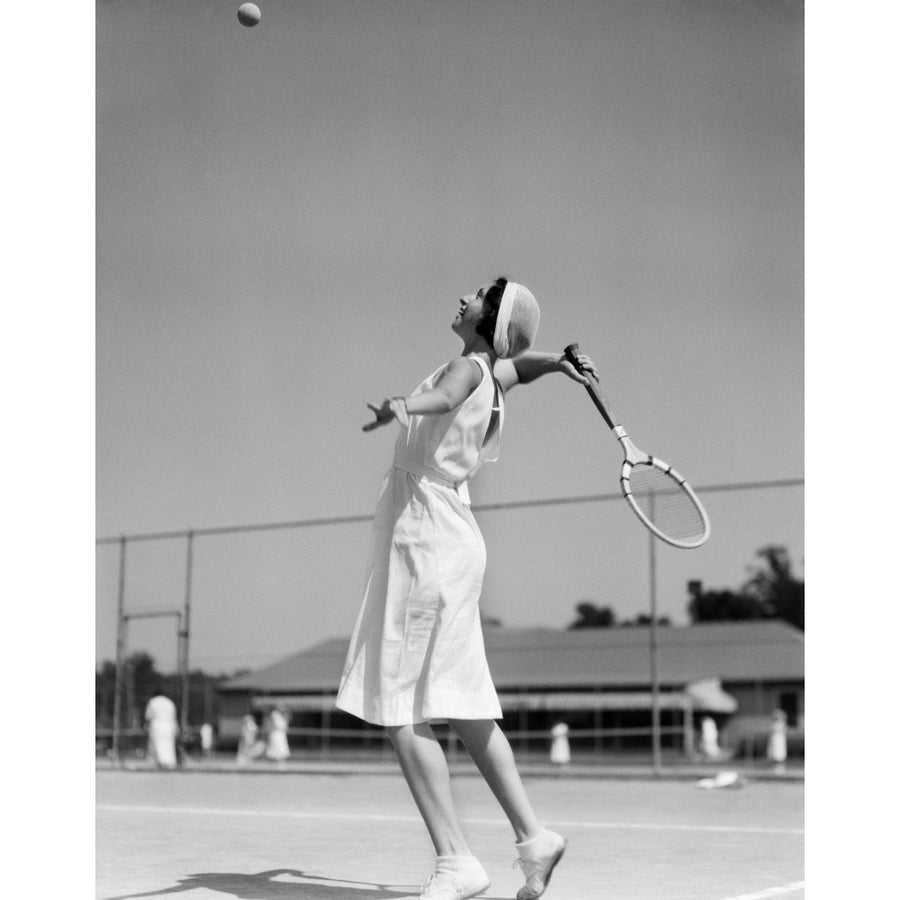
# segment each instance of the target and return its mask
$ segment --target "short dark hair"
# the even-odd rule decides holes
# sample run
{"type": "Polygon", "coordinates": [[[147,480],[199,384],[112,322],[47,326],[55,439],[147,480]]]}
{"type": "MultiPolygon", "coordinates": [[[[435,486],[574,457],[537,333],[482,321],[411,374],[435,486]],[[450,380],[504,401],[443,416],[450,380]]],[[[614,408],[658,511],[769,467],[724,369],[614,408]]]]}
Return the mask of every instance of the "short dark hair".
{"type": "Polygon", "coordinates": [[[497,278],[485,294],[483,306],[483,316],[476,329],[476,333],[485,338],[489,345],[493,345],[497,316],[504,290],[508,282],[507,278],[501,276],[497,278]]]}

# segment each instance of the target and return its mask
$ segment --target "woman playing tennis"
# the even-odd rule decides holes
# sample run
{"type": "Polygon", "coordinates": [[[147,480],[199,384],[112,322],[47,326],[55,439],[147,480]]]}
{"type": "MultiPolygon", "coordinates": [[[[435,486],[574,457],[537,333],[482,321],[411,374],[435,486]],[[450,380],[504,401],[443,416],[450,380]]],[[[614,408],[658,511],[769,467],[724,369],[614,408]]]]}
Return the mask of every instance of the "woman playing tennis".
{"type": "MultiPolygon", "coordinates": [[[[437,369],[408,397],[392,397],[370,407],[376,419],[363,427],[368,431],[396,420],[401,426],[390,471],[383,482],[375,516],[363,602],[349,648],[336,706],[366,721],[386,728],[437,853],[436,867],[423,887],[419,900],[464,900],[489,889],[489,877],[466,843],[451,796],[448,764],[429,722],[445,719],[466,747],[511,822],[526,883],[518,892],[519,900],[540,898],[567,844],[563,837],[542,827],[526,795],[508,740],[495,721],[503,716],[487,664],[478,606],[486,562],[484,541],[470,509],[467,483],[485,461],[497,460],[504,417],[504,392],[552,372],[562,372],[583,385],[588,381],[563,354],[530,351],[538,327],[539,307],[533,295],[522,285],[500,278],[463,299],[452,327],[463,343],[462,355],[437,369]]],[[[580,355],[577,362],[589,375],[598,375],[592,360],[580,355]]]]}

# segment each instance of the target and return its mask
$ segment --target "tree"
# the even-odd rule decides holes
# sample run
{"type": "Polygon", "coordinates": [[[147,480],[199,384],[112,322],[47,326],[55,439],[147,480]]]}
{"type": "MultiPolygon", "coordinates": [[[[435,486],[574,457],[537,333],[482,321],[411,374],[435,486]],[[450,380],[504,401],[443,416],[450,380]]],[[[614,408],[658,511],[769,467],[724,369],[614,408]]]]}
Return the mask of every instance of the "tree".
{"type": "MultiPolygon", "coordinates": [[[[618,623],[614,610],[608,606],[598,607],[593,603],[585,600],[576,605],[577,619],[568,626],[568,630],[588,628],[603,628],[641,626],[650,626],[652,617],[644,613],[639,614],[632,620],[624,620],[618,623]]],[[[666,626],[671,624],[668,616],[661,616],[656,619],[657,625],[666,626]]]]}
{"type": "MultiPolygon", "coordinates": [[[[649,626],[652,622],[652,618],[649,614],[641,613],[636,616],[633,620],[626,620],[619,623],[619,627],[644,626],[649,626]]],[[[668,616],[658,616],[655,623],[659,626],[667,626],[671,624],[670,620],[668,616]]]]}
{"type": "Polygon", "coordinates": [[[805,623],[805,583],[793,577],[791,563],[785,547],[770,544],[757,551],[757,557],[763,560],[765,565],[751,569],[751,576],[741,589],[744,594],[754,597],[766,608],[770,615],[784,620],[803,630],[805,623]]]}
{"type": "MultiPolygon", "coordinates": [[[[183,677],[179,672],[162,673],[157,670],[154,658],[144,651],[137,651],[123,660],[122,711],[122,724],[126,727],[141,727],[147,702],[158,691],[164,691],[180,708],[183,697],[183,677]]],[[[209,675],[199,669],[191,669],[188,681],[189,693],[188,704],[190,725],[213,719],[218,714],[215,693],[218,685],[224,681],[251,671],[245,668],[230,674],[209,675]]],[[[113,721],[116,664],[112,661],[103,660],[96,669],[96,726],[106,728],[111,728],[113,721]]]]}
{"type": "Polygon", "coordinates": [[[130,673],[130,681],[133,686],[135,703],[142,713],[147,703],[153,695],[164,688],[165,676],[156,670],[156,661],[150,654],[140,650],[127,658],[127,669],[130,673]]]}
{"type": "Polygon", "coordinates": [[[104,661],[96,673],[96,698],[95,713],[97,724],[103,727],[110,727],[113,721],[115,674],[115,663],[108,661],[104,661]]]}
{"type": "Polygon", "coordinates": [[[692,622],[753,620],[770,617],[765,607],[755,598],[729,590],[721,590],[703,591],[700,581],[691,581],[689,585],[690,599],[688,603],[688,614],[692,622]]]}
{"type": "MultiPolygon", "coordinates": [[[[128,656],[123,662],[122,711],[123,721],[127,727],[139,727],[142,722],[143,712],[149,699],[158,689],[165,688],[172,690],[175,686],[178,676],[166,676],[157,671],[154,658],[146,652],[138,651],[128,656]]],[[[96,704],[95,713],[97,723],[107,727],[112,725],[115,696],[115,682],[116,666],[114,662],[104,660],[96,672],[96,704]]]]}
{"type": "Polygon", "coordinates": [[[615,613],[609,606],[599,607],[589,601],[583,601],[576,605],[577,619],[568,626],[568,630],[587,628],[610,627],[615,626],[615,613]]]}
{"type": "Polygon", "coordinates": [[[726,590],[704,591],[700,581],[692,581],[688,583],[689,599],[687,609],[691,622],[781,619],[799,628],[804,629],[804,582],[795,578],[792,573],[790,561],[785,547],[771,545],[761,548],[756,555],[765,563],[750,569],[751,575],[738,591],[726,590]]]}

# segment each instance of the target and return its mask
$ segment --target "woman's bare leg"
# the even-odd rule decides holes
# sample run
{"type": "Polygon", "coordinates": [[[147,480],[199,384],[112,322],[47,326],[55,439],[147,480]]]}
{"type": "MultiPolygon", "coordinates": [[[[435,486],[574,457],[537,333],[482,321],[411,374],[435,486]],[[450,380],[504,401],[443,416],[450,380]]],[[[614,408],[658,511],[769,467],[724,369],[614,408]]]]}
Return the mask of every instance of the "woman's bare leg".
{"type": "Polygon", "coordinates": [[[538,835],[542,828],[530,804],[516,766],[512,750],[504,733],[493,720],[455,720],[449,720],[450,725],[459,736],[506,814],[519,842],[528,840],[538,835]]]}
{"type": "Polygon", "coordinates": [[[471,854],[460,827],[450,789],[450,775],[445,755],[430,726],[426,723],[386,727],[399,760],[401,768],[417,806],[424,820],[438,856],[467,856],[471,854]]]}

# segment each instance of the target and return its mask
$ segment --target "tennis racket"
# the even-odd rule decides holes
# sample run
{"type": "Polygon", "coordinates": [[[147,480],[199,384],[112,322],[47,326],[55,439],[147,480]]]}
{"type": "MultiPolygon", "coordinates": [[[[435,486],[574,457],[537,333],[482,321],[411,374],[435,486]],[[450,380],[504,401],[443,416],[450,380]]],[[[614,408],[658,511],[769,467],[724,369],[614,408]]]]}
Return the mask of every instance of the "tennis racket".
{"type": "Polygon", "coordinates": [[[567,360],[580,372],[587,375],[586,390],[608,426],[614,433],[622,446],[625,456],[620,475],[621,490],[626,500],[643,524],[655,535],[672,546],[687,549],[699,547],[708,539],[710,532],[709,520],[706,512],[692,488],[680,474],[664,461],[637,448],[619,423],[593,377],[582,369],[577,360],[579,344],[571,344],[564,350],[567,360]]]}

